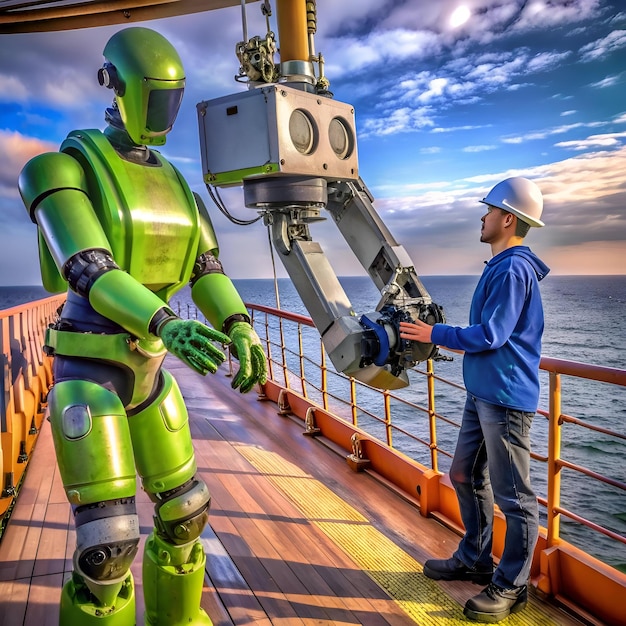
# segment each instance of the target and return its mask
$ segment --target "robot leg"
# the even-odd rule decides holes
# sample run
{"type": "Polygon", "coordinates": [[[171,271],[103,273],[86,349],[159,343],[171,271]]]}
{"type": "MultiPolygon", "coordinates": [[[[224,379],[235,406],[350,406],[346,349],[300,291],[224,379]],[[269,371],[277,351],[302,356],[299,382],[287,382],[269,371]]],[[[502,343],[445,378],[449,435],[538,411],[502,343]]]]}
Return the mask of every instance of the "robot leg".
{"type": "Polygon", "coordinates": [[[110,626],[135,626],[135,598],[130,566],[136,554],[140,536],[139,524],[135,506],[136,477],[131,442],[126,413],[117,395],[95,383],[78,380],[68,380],[56,383],[49,395],[50,416],[56,455],[67,497],[73,507],[77,539],[73,561],[74,569],[72,577],[63,588],[60,610],[60,623],[75,626],[89,626],[96,624],[110,626]]]}
{"type": "Polygon", "coordinates": [[[150,406],[131,416],[129,421],[135,454],[135,462],[145,490],[155,504],[154,529],[146,543],[143,559],[143,586],[146,611],[145,624],[152,626],[207,626],[213,624],[200,605],[204,581],[206,557],[199,537],[208,520],[210,497],[206,484],[195,476],[196,466],[187,413],[178,385],[169,373],[163,370],[159,395],[150,406]]]}

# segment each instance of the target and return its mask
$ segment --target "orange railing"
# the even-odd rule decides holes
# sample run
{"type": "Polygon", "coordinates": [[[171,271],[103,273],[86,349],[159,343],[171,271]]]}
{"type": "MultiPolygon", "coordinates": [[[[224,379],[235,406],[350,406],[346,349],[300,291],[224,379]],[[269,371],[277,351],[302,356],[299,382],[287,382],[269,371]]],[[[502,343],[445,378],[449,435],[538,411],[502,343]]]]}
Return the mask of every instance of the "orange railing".
{"type": "MultiPolygon", "coordinates": [[[[445,367],[431,361],[411,372],[412,386],[396,392],[381,391],[339,374],[330,366],[318,334],[309,318],[254,304],[247,304],[269,358],[270,378],[261,396],[276,402],[279,412],[300,417],[304,423],[304,434],[324,436],[345,449],[347,461],[356,470],[370,468],[415,501],[421,514],[433,516],[461,532],[462,527],[455,495],[444,467],[450,460],[459,423],[449,415],[458,415],[464,399],[463,385],[434,372],[445,367]]],[[[625,561],[626,538],[606,522],[594,521],[592,514],[603,507],[602,494],[611,489],[622,502],[626,486],[621,462],[612,465],[615,474],[594,469],[568,455],[568,446],[564,444],[564,430],[573,428],[592,435],[601,435],[622,459],[626,437],[623,424],[616,425],[622,432],[593,423],[589,418],[571,416],[562,412],[562,379],[578,379],[608,386],[612,394],[626,388],[626,371],[543,357],[541,369],[549,378],[548,409],[537,411],[544,419],[536,428],[546,428],[545,449],[532,455],[544,520],[532,570],[532,580],[539,589],[554,596],[593,623],[626,624],[626,614],[618,600],[626,591],[626,575],[616,567],[625,561]],[[616,566],[602,561],[593,551],[602,542],[610,542],[609,553],[616,556],[616,566]],[[581,539],[560,527],[564,518],[570,526],[585,529],[581,539]],[[578,491],[565,497],[564,471],[571,475],[566,488],[578,491]],[[583,479],[592,483],[583,489],[583,479]]],[[[61,295],[0,312],[0,342],[3,368],[0,461],[3,469],[0,518],[11,505],[41,425],[47,391],[52,383],[50,361],[41,350],[45,327],[56,318],[56,310],[65,298],[61,295]]],[[[505,527],[499,515],[494,530],[494,554],[500,555],[505,527]]],[[[177,312],[184,317],[204,318],[192,307],[177,312]]],[[[623,397],[614,401],[623,407],[623,397]]],[[[583,440],[583,434],[568,439],[583,440]]]]}
{"type": "Polygon", "coordinates": [[[0,521],[13,503],[41,426],[47,393],[52,381],[50,360],[42,351],[44,331],[47,325],[55,319],[57,308],[65,300],[64,296],[50,298],[0,311],[0,350],[2,365],[0,388],[4,400],[0,408],[0,465],[2,469],[2,477],[0,497],[0,521]]]}
{"type": "MultiPolygon", "coordinates": [[[[266,393],[278,403],[281,412],[299,415],[305,422],[307,434],[322,434],[352,453],[346,457],[355,469],[370,467],[417,500],[422,514],[435,516],[460,531],[462,526],[455,497],[449,479],[439,466],[451,459],[458,421],[437,411],[443,396],[457,395],[455,415],[459,415],[465,398],[464,386],[435,373],[435,368],[444,370],[445,366],[430,361],[411,372],[411,387],[397,392],[381,391],[339,374],[327,366],[324,348],[310,318],[259,305],[248,304],[258,331],[265,343],[269,358],[270,380],[266,393]],[[437,439],[443,431],[444,445],[437,439]]],[[[611,368],[544,357],[541,362],[542,375],[549,377],[547,410],[539,409],[538,429],[547,429],[546,437],[540,437],[546,451],[533,452],[534,473],[538,479],[538,500],[543,509],[542,530],[533,567],[533,580],[539,589],[556,596],[572,609],[588,618],[618,624],[626,623],[626,613],[610,599],[610,593],[623,594],[626,590],[626,574],[617,567],[626,565],[626,537],[610,527],[609,522],[594,522],[590,516],[604,507],[599,495],[612,488],[615,502],[623,501],[626,488],[622,462],[610,465],[615,474],[600,472],[567,457],[567,446],[563,445],[563,428],[583,429],[568,439],[581,441],[586,433],[603,435],[609,446],[626,452],[626,429],[623,423],[615,423],[615,429],[597,426],[590,420],[565,415],[561,409],[561,380],[564,376],[609,385],[608,391],[616,395],[615,402],[623,406],[626,370],[611,368]],[[570,498],[576,508],[564,506],[562,496],[562,474],[564,470],[573,473],[569,480],[570,498]],[[576,524],[576,532],[561,533],[560,526],[563,517],[576,524]],[[593,481],[585,489],[581,488],[578,476],[593,481]],[[614,556],[614,565],[600,560],[602,555],[614,556]],[[595,555],[601,543],[604,547],[601,556],[595,555]]],[[[504,522],[500,517],[495,524],[494,550],[498,555],[503,546],[504,522]]]]}

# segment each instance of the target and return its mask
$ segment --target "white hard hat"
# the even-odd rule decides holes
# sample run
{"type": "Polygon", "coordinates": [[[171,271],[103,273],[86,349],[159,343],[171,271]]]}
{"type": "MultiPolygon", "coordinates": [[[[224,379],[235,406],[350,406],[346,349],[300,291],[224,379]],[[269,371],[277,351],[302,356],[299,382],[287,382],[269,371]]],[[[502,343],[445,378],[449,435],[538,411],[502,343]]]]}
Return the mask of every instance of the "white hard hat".
{"type": "Polygon", "coordinates": [[[543,198],[541,192],[536,184],[530,180],[522,177],[513,177],[504,180],[493,187],[484,199],[479,202],[500,208],[515,215],[524,222],[534,227],[541,227],[545,225],[540,219],[543,208],[543,198]]]}

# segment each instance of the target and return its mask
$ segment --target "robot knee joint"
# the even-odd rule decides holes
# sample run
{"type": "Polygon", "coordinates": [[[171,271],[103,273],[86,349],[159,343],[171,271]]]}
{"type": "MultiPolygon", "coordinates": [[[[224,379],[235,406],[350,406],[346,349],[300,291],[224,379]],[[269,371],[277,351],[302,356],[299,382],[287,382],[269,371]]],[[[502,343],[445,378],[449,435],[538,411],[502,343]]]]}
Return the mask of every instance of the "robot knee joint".
{"type": "Polygon", "coordinates": [[[195,477],[188,482],[173,490],[152,496],[156,512],[155,521],[158,532],[167,540],[175,545],[182,545],[198,539],[208,521],[208,512],[210,504],[210,496],[207,485],[200,479],[195,477]]]}
{"type": "Polygon", "coordinates": [[[140,535],[139,523],[136,513],[134,497],[97,503],[80,507],[75,510],[75,520],[77,539],[74,560],[76,569],[87,578],[102,583],[112,582],[126,576],[137,552],[140,535]]]}

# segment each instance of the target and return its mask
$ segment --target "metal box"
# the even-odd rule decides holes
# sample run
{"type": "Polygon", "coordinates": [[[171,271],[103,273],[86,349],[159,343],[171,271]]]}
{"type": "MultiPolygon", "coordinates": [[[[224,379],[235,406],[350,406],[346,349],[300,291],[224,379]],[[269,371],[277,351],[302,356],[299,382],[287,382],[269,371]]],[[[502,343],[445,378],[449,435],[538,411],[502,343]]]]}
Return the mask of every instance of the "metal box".
{"type": "Polygon", "coordinates": [[[291,87],[273,84],[197,104],[203,177],[205,182],[218,187],[242,184],[245,179],[281,175],[322,177],[328,180],[358,180],[358,166],[354,111],[351,105],[291,87]]]}

